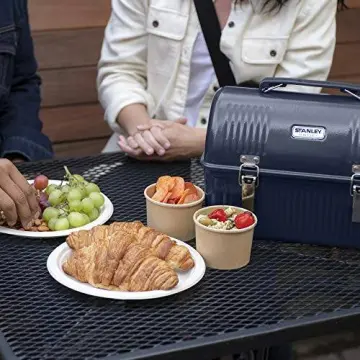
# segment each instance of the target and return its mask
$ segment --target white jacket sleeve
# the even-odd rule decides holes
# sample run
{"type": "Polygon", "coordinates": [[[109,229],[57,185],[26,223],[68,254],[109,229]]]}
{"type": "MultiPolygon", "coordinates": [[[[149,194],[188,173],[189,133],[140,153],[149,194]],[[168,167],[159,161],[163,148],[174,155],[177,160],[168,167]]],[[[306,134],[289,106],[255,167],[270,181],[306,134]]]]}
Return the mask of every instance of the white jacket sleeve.
{"type": "MultiPolygon", "coordinates": [[[[289,40],[287,51],[283,60],[279,65],[274,76],[306,79],[313,80],[326,80],[329,74],[332,64],[336,40],[336,22],[337,0],[303,0],[303,4],[294,28],[289,40]]],[[[288,86],[283,90],[301,92],[320,92],[321,88],[293,86],[288,86]]]]}
{"type": "Polygon", "coordinates": [[[105,119],[114,131],[119,132],[120,128],[116,122],[119,112],[128,105],[137,103],[141,103],[148,107],[153,107],[153,99],[146,90],[147,56],[147,37],[146,28],[147,0],[112,0],[112,12],[106,29],[100,58],[98,66],[97,84],[99,99],[105,111],[105,119]]]}

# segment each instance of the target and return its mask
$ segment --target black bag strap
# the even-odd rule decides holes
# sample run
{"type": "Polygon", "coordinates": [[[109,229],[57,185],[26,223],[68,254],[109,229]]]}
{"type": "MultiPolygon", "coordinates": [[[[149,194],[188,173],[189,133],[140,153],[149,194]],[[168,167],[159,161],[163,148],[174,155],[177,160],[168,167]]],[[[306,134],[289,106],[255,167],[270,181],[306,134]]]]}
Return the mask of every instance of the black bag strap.
{"type": "Polygon", "coordinates": [[[198,17],[207,46],[220,87],[229,86],[236,86],[237,84],[229,63],[229,59],[221,52],[220,48],[221,28],[213,1],[214,0],[194,0],[195,5],[198,17]]]}

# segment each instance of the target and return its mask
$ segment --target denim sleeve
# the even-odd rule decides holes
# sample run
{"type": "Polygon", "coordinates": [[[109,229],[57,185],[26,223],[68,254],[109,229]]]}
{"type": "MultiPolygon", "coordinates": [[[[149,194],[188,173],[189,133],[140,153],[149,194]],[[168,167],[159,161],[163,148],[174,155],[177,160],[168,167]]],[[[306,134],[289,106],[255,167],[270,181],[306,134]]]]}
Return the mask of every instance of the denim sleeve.
{"type": "Polygon", "coordinates": [[[26,1],[21,0],[17,3],[22,5],[24,15],[18,25],[18,36],[13,75],[11,83],[10,91],[6,106],[5,112],[1,118],[0,131],[2,142],[0,157],[18,156],[19,155],[30,161],[51,158],[53,154],[51,143],[47,136],[42,133],[42,123],[39,118],[39,112],[41,99],[40,92],[40,87],[41,81],[39,77],[36,73],[37,67],[30,30],[26,1]]]}

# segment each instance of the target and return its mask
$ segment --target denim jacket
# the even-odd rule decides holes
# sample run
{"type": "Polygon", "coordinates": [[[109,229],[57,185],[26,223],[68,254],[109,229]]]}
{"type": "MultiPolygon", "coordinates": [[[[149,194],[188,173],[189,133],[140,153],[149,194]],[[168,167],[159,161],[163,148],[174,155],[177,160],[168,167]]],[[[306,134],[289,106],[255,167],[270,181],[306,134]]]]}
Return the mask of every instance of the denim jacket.
{"type": "Polygon", "coordinates": [[[0,7],[0,157],[23,158],[30,161],[51,158],[53,154],[51,143],[47,136],[42,133],[42,123],[39,118],[39,111],[41,99],[40,92],[41,80],[36,73],[37,65],[34,55],[33,43],[31,38],[27,7],[27,0],[1,0],[0,7]]]}

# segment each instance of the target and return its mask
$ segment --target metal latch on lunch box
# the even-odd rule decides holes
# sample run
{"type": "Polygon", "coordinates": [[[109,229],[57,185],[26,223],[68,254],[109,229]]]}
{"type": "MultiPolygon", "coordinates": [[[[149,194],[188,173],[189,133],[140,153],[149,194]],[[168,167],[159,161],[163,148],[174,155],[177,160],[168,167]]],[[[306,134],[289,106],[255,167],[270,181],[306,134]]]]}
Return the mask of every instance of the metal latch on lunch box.
{"type": "Polygon", "coordinates": [[[254,211],[254,207],[255,193],[256,188],[259,184],[259,174],[260,170],[258,165],[260,161],[260,157],[252,155],[241,155],[240,160],[241,163],[239,171],[239,185],[241,186],[242,202],[242,207],[250,211],[254,211]]]}
{"type": "Polygon", "coordinates": [[[350,185],[351,183],[350,193],[353,198],[352,218],[352,222],[360,223],[360,165],[353,165],[352,169],[353,175],[352,174],[350,185]]]}

